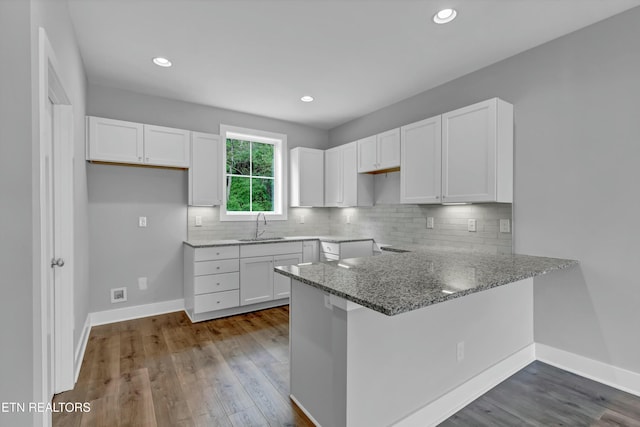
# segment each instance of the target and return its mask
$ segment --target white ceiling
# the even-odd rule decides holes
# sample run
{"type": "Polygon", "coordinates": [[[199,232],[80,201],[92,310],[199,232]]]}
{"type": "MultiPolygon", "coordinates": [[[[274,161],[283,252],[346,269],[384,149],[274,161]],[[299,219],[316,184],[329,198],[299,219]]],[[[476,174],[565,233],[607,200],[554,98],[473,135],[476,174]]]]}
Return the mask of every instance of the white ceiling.
{"type": "Polygon", "coordinates": [[[69,0],[69,8],[90,82],[189,102],[213,106],[296,122],[326,129],[331,128],[638,5],[640,0],[69,0]],[[459,17],[448,25],[435,25],[430,18],[441,7],[456,7],[459,17]],[[165,56],[173,61],[174,67],[165,69],[152,65],[153,56],[165,56]],[[300,102],[300,96],[313,95],[317,101],[308,104],[300,102]]]}

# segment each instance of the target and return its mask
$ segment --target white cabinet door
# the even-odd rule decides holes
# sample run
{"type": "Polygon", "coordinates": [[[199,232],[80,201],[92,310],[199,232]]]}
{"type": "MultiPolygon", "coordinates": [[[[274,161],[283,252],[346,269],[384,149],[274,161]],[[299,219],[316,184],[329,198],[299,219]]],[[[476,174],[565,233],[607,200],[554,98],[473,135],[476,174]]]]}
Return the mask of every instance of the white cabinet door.
{"type": "Polygon", "coordinates": [[[273,300],[273,293],[274,261],[272,256],[258,257],[244,258],[240,259],[240,305],[248,305],[273,300]]]}
{"type": "Polygon", "coordinates": [[[330,207],[336,207],[342,205],[343,199],[343,163],[342,158],[343,156],[342,147],[336,147],[325,151],[325,172],[324,176],[325,182],[325,206],[330,207]]]}
{"type": "Polygon", "coordinates": [[[374,171],[378,169],[378,149],[377,136],[375,135],[357,141],[357,172],[361,173],[366,172],[374,171]]]}
{"type": "Polygon", "coordinates": [[[358,159],[357,161],[358,145],[355,141],[341,146],[343,149],[343,161],[342,165],[343,171],[343,202],[338,206],[346,207],[369,206],[373,206],[374,194],[374,184],[373,180],[374,176],[371,174],[362,174],[358,173],[358,159]]]}
{"type": "Polygon", "coordinates": [[[512,202],[513,158],[513,109],[512,105],[495,98],[447,113],[442,116],[442,202],[488,202],[493,201],[512,202]]]}
{"type": "MultiPolygon", "coordinates": [[[[290,289],[291,279],[288,277],[274,271],[273,294],[273,299],[278,299],[290,297],[290,289]]],[[[291,254],[289,255],[282,255],[274,257],[274,266],[285,266],[298,264],[302,262],[302,256],[299,254],[291,254]]]]}
{"type": "Polygon", "coordinates": [[[290,205],[293,207],[308,206],[319,207],[324,206],[324,151],[316,149],[298,147],[290,150],[290,205]]]}
{"type": "Polygon", "coordinates": [[[315,240],[313,241],[307,241],[303,242],[303,249],[302,262],[319,262],[319,242],[315,240]]]}
{"type": "Polygon", "coordinates": [[[143,162],[143,125],[138,123],[95,117],[89,117],[89,142],[88,147],[87,160],[137,164],[143,162]]]}
{"type": "Polygon", "coordinates": [[[401,146],[400,129],[396,128],[377,135],[376,137],[378,158],[376,170],[382,170],[400,167],[400,160],[401,146]]]}
{"type": "Polygon", "coordinates": [[[164,127],[151,125],[144,125],[144,158],[145,164],[160,166],[167,166],[188,168],[190,165],[190,132],[185,130],[164,127]]]}
{"type": "Polygon", "coordinates": [[[211,134],[191,132],[191,166],[189,169],[189,188],[188,203],[192,206],[214,206],[220,204],[220,183],[221,173],[219,136],[211,134]]]}
{"type": "Polygon", "coordinates": [[[430,203],[441,203],[441,115],[401,127],[401,133],[400,202],[409,204],[430,203]]]}

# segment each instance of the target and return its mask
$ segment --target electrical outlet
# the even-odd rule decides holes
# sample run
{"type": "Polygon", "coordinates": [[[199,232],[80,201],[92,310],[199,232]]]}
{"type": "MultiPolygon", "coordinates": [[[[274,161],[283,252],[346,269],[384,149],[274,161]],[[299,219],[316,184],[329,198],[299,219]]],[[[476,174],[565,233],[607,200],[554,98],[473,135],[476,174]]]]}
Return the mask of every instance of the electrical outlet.
{"type": "Polygon", "coordinates": [[[468,219],[468,231],[471,232],[476,232],[477,228],[477,220],[475,219],[468,219]]]}
{"type": "Polygon", "coordinates": [[[139,219],[139,227],[143,228],[146,227],[147,227],[147,217],[145,216],[140,216],[139,219]]]}
{"type": "Polygon", "coordinates": [[[327,309],[332,310],[333,308],[333,307],[330,300],[330,295],[326,294],[324,296],[324,304],[327,309]]]}
{"type": "Polygon", "coordinates": [[[202,216],[197,215],[196,217],[195,215],[195,226],[197,227],[201,227],[202,225],[202,216]]]}
{"type": "Polygon", "coordinates": [[[123,302],[127,301],[127,290],[126,286],[121,288],[112,288],[111,291],[111,303],[116,303],[123,302]]]}
{"type": "Polygon", "coordinates": [[[300,224],[304,224],[305,222],[305,217],[304,215],[300,215],[299,218],[299,222],[300,224]]]}
{"type": "Polygon", "coordinates": [[[426,225],[427,229],[433,229],[434,227],[434,218],[432,217],[427,217],[427,223],[426,225]]]}
{"type": "Polygon", "coordinates": [[[460,362],[463,360],[464,360],[465,354],[464,341],[457,343],[456,352],[457,361],[460,362]]]}
{"type": "Polygon", "coordinates": [[[346,224],[351,224],[351,215],[347,215],[346,218],[346,224]]]}
{"type": "Polygon", "coordinates": [[[510,220],[508,219],[500,219],[500,232],[503,233],[509,233],[510,231],[510,220]]]}
{"type": "Polygon", "coordinates": [[[140,290],[146,290],[148,284],[147,277],[139,277],[138,280],[138,286],[140,290]]]}

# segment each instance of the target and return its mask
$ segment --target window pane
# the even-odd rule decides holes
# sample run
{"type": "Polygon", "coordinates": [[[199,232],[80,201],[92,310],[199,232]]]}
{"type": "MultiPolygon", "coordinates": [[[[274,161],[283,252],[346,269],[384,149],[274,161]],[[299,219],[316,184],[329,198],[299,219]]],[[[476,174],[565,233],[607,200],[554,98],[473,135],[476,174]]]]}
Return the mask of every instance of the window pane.
{"type": "Polygon", "coordinates": [[[250,178],[227,176],[227,205],[226,207],[227,211],[250,211],[250,178]]]}
{"type": "Polygon", "coordinates": [[[252,200],[253,204],[252,209],[254,211],[273,211],[273,184],[274,180],[270,179],[256,178],[252,178],[252,200]]]}
{"type": "Polygon", "coordinates": [[[271,144],[252,142],[252,164],[253,168],[252,173],[253,176],[260,176],[273,177],[274,171],[273,162],[274,164],[274,146],[271,144]]]}
{"type": "Polygon", "coordinates": [[[228,174],[246,175],[250,175],[250,141],[245,141],[233,139],[227,139],[226,149],[227,149],[226,157],[227,161],[226,169],[228,174]]]}

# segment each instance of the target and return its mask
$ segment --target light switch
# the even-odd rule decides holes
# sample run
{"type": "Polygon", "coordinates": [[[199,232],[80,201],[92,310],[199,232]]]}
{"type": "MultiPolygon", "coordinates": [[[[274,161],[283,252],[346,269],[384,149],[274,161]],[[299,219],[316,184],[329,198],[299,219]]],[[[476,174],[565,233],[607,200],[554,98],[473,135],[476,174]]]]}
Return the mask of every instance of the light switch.
{"type": "Polygon", "coordinates": [[[197,227],[201,227],[202,225],[202,216],[196,215],[195,218],[195,226],[197,227]]]}
{"type": "Polygon", "coordinates": [[[510,220],[508,219],[500,219],[500,232],[503,233],[509,233],[510,231],[510,220]]]}
{"type": "Polygon", "coordinates": [[[305,217],[304,215],[300,215],[299,218],[299,222],[300,224],[304,224],[305,222],[305,217]]]}
{"type": "Polygon", "coordinates": [[[432,217],[427,217],[427,226],[426,224],[427,229],[433,229],[434,227],[434,218],[432,217]]]}
{"type": "Polygon", "coordinates": [[[147,217],[145,216],[140,216],[139,219],[139,227],[147,227],[147,217]]]}
{"type": "Polygon", "coordinates": [[[147,277],[139,277],[138,280],[138,285],[140,290],[146,290],[147,288],[147,277]]]}
{"type": "Polygon", "coordinates": [[[347,215],[346,218],[346,224],[350,224],[351,222],[351,215],[347,215]]]}
{"type": "Polygon", "coordinates": [[[477,219],[468,219],[468,231],[471,232],[476,232],[477,219]]]}

